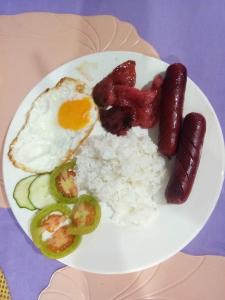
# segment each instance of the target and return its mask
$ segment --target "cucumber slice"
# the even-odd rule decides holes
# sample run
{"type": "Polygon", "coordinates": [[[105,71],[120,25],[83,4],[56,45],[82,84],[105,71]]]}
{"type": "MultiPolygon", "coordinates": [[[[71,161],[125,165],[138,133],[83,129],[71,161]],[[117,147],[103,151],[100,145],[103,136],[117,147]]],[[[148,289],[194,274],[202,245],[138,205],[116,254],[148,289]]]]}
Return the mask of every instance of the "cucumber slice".
{"type": "Polygon", "coordinates": [[[50,204],[56,203],[56,201],[54,197],[51,194],[49,190],[50,186],[50,174],[41,174],[43,175],[39,175],[31,184],[29,188],[29,193],[28,195],[29,199],[35,208],[41,209],[46,206],[50,204]]]}
{"type": "Polygon", "coordinates": [[[13,197],[20,208],[25,208],[30,210],[34,210],[36,209],[32,204],[30,201],[28,196],[29,192],[29,188],[30,184],[34,181],[37,176],[38,175],[32,175],[30,176],[25,178],[19,181],[16,185],[13,193],[13,197]]]}

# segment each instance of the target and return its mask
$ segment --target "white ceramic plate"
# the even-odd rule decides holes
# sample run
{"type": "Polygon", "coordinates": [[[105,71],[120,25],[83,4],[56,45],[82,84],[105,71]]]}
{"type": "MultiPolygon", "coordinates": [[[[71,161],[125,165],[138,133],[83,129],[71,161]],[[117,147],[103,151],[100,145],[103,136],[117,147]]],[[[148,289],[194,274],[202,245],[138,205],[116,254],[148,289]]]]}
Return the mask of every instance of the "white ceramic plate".
{"type": "MultiPolygon", "coordinates": [[[[99,273],[125,273],[140,270],[162,262],[179,251],[195,237],[204,225],[212,212],[218,199],[222,185],[224,174],[224,146],[222,132],[215,113],[207,98],[192,81],[188,78],[185,98],[184,115],[193,111],[202,113],[205,117],[207,122],[207,128],[200,165],[192,191],[186,203],[182,205],[164,205],[160,207],[158,217],[146,228],[120,227],[108,222],[102,222],[96,231],[88,236],[84,237],[80,247],[72,254],[60,260],[66,264],[87,271],[99,273]]],[[[5,142],[3,157],[3,173],[6,193],[15,218],[29,237],[29,224],[34,213],[18,207],[13,198],[13,191],[16,183],[28,174],[14,167],[9,160],[7,154],[10,143],[24,122],[25,116],[35,98],[47,88],[55,85],[60,78],[67,76],[78,78],[85,81],[92,86],[110,72],[120,63],[128,59],[136,60],[137,86],[142,87],[151,80],[155,74],[166,70],[168,64],[160,60],[140,54],[131,52],[104,52],[79,58],[67,63],[53,71],[39,82],[25,98],[11,122],[5,142]]]]}

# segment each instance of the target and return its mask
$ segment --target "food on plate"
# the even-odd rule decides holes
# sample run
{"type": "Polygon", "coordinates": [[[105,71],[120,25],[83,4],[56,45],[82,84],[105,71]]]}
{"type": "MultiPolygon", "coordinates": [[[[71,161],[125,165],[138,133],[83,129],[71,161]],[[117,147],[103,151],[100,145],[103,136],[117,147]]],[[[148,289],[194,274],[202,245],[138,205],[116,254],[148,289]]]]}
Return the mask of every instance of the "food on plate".
{"type": "Polygon", "coordinates": [[[101,135],[91,135],[82,146],[76,157],[76,182],[78,189],[94,196],[99,200],[105,216],[117,224],[126,224],[147,225],[155,214],[161,198],[160,193],[160,189],[166,176],[166,170],[165,159],[157,152],[157,147],[152,141],[147,132],[139,128],[132,129],[124,136],[117,136],[106,132],[101,135]]]}
{"type": "Polygon", "coordinates": [[[39,248],[42,253],[50,258],[55,258],[55,259],[63,257],[69,254],[75,250],[79,245],[81,240],[81,236],[77,235],[73,232],[73,226],[71,220],[71,209],[63,204],[54,204],[48,206],[37,212],[32,220],[30,228],[31,233],[34,244],[39,248]]]}
{"type": "Polygon", "coordinates": [[[187,71],[184,65],[178,63],[170,65],[167,69],[162,87],[161,94],[160,112],[159,131],[159,135],[158,148],[160,153],[170,158],[172,156],[176,153],[180,131],[182,123],[182,119],[183,105],[186,85],[187,75],[187,71]]]}
{"type": "Polygon", "coordinates": [[[129,60],[125,62],[116,67],[109,76],[110,77],[112,78],[114,86],[115,85],[124,85],[132,87],[135,85],[136,81],[136,72],[135,70],[136,62],[132,60],[129,60]]]}
{"type": "Polygon", "coordinates": [[[117,70],[124,69],[120,66],[125,66],[129,61],[118,66],[107,76],[94,87],[93,92],[93,97],[96,103],[100,108],[100,119],[103,127],[110,133],[118,135],[125,135],[132,126],[139,126],[143,128],[152,128],[158,121],[160,97],[160,93],[163,80],[161,75],[157,75],[154,79],[150,87],[146,87],[141,90],[134,87],[135,80],[129,80],[130,77],[134,78],[135,63],[133,63],[131,71],[125,72],[115,72],[117,70]],[[117,80],[114,79],[114,72],[117,74],[117,80]],[[131,72],[132,76],[129,77],[129,72],[131,72]],[[119,81],[118,78],[122,78],[119,81]]]}
{"type": "Polygon", "coordinates": [[[30,201],[35,208],[40,209],[41,209],[47,205],[51,204],[56,203],[56,199],[54,198],[50,192],[50,174],[46,173],[47,174],[42,174],[36,177],[29,186],[29,190],[28,195],[30,201]]]}
{"type": "Polygon", "coordinates": [[[77,188],[75,182],[75,176],[76,174],[74,170],[75,165],[75,161],[74,160],[72,161],[64,164],[58,167],[57,167],[51,172],[50,177],[50,191],[51,193],[58,202],[61,202],[69,204],[70,203],[75,203],[77,200],[77,188]]]}
{"type": "Polygon", "coordinates": [[[129,60],[125,62],[116,67],[113,71],[102,80],[98,83],[96,85],[93,90],[93,97],[95,101],[95,102],[99,107],[103,107],[106,108],[109,106],[113,105],[115,100],[114,90],[114,86],[116,85],[120,85],[132,87],[135,85],[136,80],[135,61],[129,60]]]}
{"type": "Polygon", "coordinates": [[[27,117],[23,126],[11,144],[8,155],[13,164],[17,167],[32,173],[42,173],[51,171],[57,166],[73,158],[76,151],[79,146],[90,133],[98,117],[97,109],[91,96],[91,92],[87,85],[78,80],[66,77],[58,82],[55,87],[48,89],[36,98],[28,112],[27,117]]]}
{"type": "Polygon", "coordinates": [[[56,202],[60,202],[69,204],[77,202],[77,188],[75,182],[75,176],[76,174],[74,170],[75,160],[74,160],[58,166],[50,173],[41,174],[37,175],[32,175],[21,180],[17,184],[14,190],[13,196],[17,203],[19,207],[23,207],[31,210],[40,209],[48,205],[56,202]]]}
{"type": "Polygon", "coordinates": [[[161,75],[156,75],[153,80],[150,87],[143,88],[141,91],[142,97],[140,95],[140,98],[137,97],[135,102],[136,104],[134,105],[135,109],[135,120],[133,124],[133,126],[139,126],[142,128],[152,128],[157,123],[159,116],[159,111],[161,95],[161,88],[163,81],[163,79],[161,75]]]}
{"type": "Polygon", "coordinates": [[[121,135],[125,135],[130,128],[132,127],[132,123],[134,120],[134,115],[133,111],[131,107],[110,107],[112,108],[106,110],[102,109],[99,110],[99,114],[101,123],[104,128],[109,132],[113,134],[121,135]]]}
{"type": "Polygon", "coordinates": [[[30,185],[34,180],[37,176],[36,175],[33,175],[29,176],[20,180],[16,185],[13,193],[13,197],[19,207],[24,208],[31,210],[35,210],[36,209],[31,202],[29,198],[29,187],[30,185]]]}
{"type": "Polygon", "coordinates": [[[100,205],[99,205],[97,200],[92,196],[88,195],[81,195],[77,204],[74,206],[72,214],[72,220],[74,227],[74,232],[79,235],[87,234],[93,232],[99,224],[101,216],[101,210],[100,205]]]}
{"type": "Polygon", "coordinates": [[[175,165],[168,184],[166,190],[165,195],[168,203],[174,203],[178,203],[177,204],[185,202],[191,192],[192,188],[196,175],[200,160],[201,155],[201,151],[204,139],[206,128],[206,123],[205,119],[201,114],[197,113],[189,113],[184,119],[177,153],[176,158],[175,165]]]}

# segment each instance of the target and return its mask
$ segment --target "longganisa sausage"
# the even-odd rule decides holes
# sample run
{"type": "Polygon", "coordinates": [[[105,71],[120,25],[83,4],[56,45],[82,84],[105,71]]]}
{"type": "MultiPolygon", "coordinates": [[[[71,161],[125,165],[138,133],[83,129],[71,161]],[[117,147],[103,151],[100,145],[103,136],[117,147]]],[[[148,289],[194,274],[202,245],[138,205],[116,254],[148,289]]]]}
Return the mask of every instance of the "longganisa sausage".
{"type": "Polygon", "coordinates": [[[192,189],[193,184],[195,179],[199,164],[201,155],[201,151],[204,139],[206,128],[206,122],[205,117],[198,113],[189,113],[184,119],[180,137],[178,149],[173,170],[165,192],[165,195],[168,203],[174,203],[178,204],[182,203],[186,201],[192,189]]]}
{"type": "Polygon", "coordinates": [[[160,110],[159,129],[159,133],[158,148],[159,152],[169,158],[176,153],[179,136],[182,122],[182,118],[184,97],[186,86],[187,75],[187,71],[184,65],[180,63],[171,64],[167,69],[162,87],[161,96],[160,110]]]}

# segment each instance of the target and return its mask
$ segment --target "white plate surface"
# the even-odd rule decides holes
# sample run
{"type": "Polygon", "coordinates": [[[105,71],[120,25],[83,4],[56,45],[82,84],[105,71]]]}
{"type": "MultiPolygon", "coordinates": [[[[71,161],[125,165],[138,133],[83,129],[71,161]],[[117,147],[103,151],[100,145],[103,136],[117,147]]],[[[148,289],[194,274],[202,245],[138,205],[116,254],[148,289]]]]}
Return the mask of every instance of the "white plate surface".
{"type": "MultiPolygon", "coordinates": [[[[192,191],[186,203],[182,205],[164,205],[160,207],[157,218],[146,228],[122,227],[103,221],[95,232],[83,238],[82,245],[73,253],[59,261],[66,264],[86,271],[109,274],[137,271],[158,264],[175,254],[191,241],[198,233],[204,225],[215,207],[221,190],[224,176],[224,145],[222,133],[217,117],[207,98],[202,91],[188,78],[185,98],[184,115],[193,111],[202,113],[206,117],[207,128],[200,165],[192,191]]],[[[58,68],[49,74],[39,82],[25,98],[13,118],[6,137],[3,156],[3,173],[6,193],[15,218],[29,237],[29,225],[34,212],[19,208],[12,197],[15,185],[19,180],[29,174],[14,167],[9,160],[7,154],[9,145],[24,122],[26,114],[35,98],[47,88],[54,86],[61,77],[68,76],[81,79],[92,86],[110,72],[114,67],[128,59],[132,59],[136,61],[137,82],[136,86],[141,87],[153,79],[155,74],[165,71],[168,64],[160,60],[140,54],[131,52],[103,52],[79,58],[69,62],[58,68]]]]}

